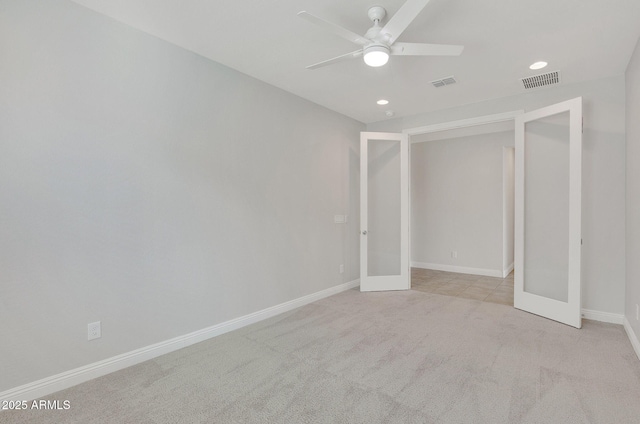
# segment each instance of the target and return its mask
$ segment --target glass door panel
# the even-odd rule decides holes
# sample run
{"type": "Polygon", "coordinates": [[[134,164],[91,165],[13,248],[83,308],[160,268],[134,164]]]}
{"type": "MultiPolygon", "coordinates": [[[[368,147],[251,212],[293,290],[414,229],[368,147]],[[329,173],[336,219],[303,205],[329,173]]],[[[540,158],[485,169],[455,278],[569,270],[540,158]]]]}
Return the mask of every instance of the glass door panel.
{"type": "Polygon", "coordinates": [[[370,140],[368,148],[368,224],[367,228],[368,248],[368,276],[381,276],[400,275],[401,271],[400,225],[401,217],[400,191],[401,187],[400,142],[385,140],[370,140]]]}
{"type": "Polygon", "coordinates": [[[524,224],[524,291],[530,293],[564,302],[568,301],[569,244],[569,111],[525,123],[524,160],[524,191],[525,201],[524,224]]]}

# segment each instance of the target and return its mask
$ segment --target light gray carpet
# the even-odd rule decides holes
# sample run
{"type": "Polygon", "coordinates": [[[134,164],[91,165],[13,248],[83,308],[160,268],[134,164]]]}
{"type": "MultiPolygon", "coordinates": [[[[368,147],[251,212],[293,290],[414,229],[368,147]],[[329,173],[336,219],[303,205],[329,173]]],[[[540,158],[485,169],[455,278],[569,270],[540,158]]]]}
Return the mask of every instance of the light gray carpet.
{"type": "Polygon", "coordinates": [[[1,412],[0,422],[21,423],[344,423],[640,423],[640,364],[621,326],[586,321],[581,331],[506,306],[415,291],[384,293],[363,293],[351,290],[279,316],[52,395],[47,399],[70,400],[70,411],[1,412]]]}

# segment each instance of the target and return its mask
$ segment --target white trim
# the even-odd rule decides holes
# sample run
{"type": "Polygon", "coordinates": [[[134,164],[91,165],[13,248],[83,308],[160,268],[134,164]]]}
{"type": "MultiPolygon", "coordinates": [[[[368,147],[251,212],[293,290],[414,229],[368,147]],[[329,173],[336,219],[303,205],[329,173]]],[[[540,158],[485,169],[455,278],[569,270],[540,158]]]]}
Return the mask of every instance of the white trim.
{"type": "Polygon", "coordinates": [[[617,324],[623,324],[624,316],[625,315],[586,309],[582,309],[581,312],[584,319],[592,320],[601,322],[617,324]]]}
{"type": "Polygon", "coordinates": [[[409,135],[414,135],[434,132],[480,125],[501,122],[511,120],[525,112],[522,110],[516,110],[518,111],[513,111],[496,114],[488,115],[466,119],[435,124],[419,127],[404,129],[402,132],[409,135]]]}
{"type": "Polygon", "coordinates": [[[512,262],[507,268],[503,270],[502,274],[502,278],[506,278],[514,269],[514,262],[512,262]]]}
{"type": "Polygon", "coordinates": [[[503,271],[501,270],[486,269],[466,267],[449,265],[444,264],[440,264],[417,262],[411,261],[411,267],[418,268],[434,270],[450,272],[466,274],[479,275],[499,278],[503,278],[502,275],[503,271]]]}
{"type": "Polygon", "coordinates": [[[638,338],[630,324],[626,316],[624,316],[623,323],[624,328],[627,334],[636,354],[638,357],[639,360],[640,358],[640,342],[638,338]]]}
{"type": "Polygon", "coordinates": [[[7,401],[27,401],[39,398],[76,385],[143,362],[220,335],[266,319],[336,294],[359,286],[360,280],[356,280],[345,283],[240,317],[200,330],[168,340],[138,349],[97,362],[52,376],[5,391],[0,393],[0,402],[7,401]]]}

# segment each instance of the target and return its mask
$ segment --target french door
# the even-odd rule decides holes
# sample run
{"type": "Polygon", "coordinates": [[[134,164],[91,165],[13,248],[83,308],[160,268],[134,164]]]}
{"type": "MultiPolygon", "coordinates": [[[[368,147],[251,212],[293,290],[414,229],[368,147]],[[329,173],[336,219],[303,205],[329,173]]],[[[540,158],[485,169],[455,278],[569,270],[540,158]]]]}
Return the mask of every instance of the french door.
{"type": "Polygon", "coordinates": [[[361,230],[360,291],[406,290],[410,288],[409,235],[409,147],[407,134],[391,133],[361,132],[361,179],[360,186],[361,230]]]}
{"type": "Polygon", "coordinates": [[[515,266],[514,307],[576,327],[581,328],[581,212],[582,144],[582,98],[577,98],[519,115],[515,119],[515,266]]]}

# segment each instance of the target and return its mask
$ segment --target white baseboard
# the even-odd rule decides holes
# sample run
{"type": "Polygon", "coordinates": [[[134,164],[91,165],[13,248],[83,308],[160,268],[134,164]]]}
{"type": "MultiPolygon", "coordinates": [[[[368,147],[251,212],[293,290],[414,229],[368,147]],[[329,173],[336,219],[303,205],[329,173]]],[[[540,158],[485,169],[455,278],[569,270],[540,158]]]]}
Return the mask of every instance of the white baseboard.
{"type": "Polygon", "coordinates": [[[628,320],[626,316],[625,315],[623,324],[626,332],[635,352],[639,360],[640,360],[640,341],[635,333],[628,320]]]}
{"type": "Polygon", "coordinates": [[[271,307],[194,332],[132,351],[30,383],[5,391],[0,393],[0,402],[7,401],[28,401],[39,398],[93,379],[131,366],[240,328],[280,314],[333,295],[359,286],[359,280],[355,280],[271,307]]]}
{"type": "Polygon", "coordinates": [[[411,261],[411,267],[435,270],[450,272],[487,276],[500,278],[504,278],[502,270],[485,269],[465,267],[442,264],[438,264],[418,262],[411,261]]]}
{"type": "Polygon", "coordinates": [[[596,321],[608,323],[618,324],[623,325],[624,315],[587,309],[581,309],[582,318],[596,321]]]}
{"type": "Polygon", "coordinates": [[[514,263],[512,262],[507,268],[503,270],[502,277],[502,278],[506,278],[514,269],[514,263]]]}

